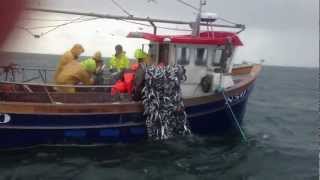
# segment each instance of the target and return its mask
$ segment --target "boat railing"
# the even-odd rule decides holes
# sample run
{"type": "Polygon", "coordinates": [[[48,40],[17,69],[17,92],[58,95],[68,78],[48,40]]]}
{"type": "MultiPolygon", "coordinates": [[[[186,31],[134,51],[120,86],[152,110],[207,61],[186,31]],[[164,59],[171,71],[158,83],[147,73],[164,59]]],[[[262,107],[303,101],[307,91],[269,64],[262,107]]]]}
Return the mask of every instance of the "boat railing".
{"type": "Polygon", "coordinates": [[[29,67],[13,65],[7,66],[0,66],[0,101],[29,102],[43,102],[52,103],[56,102],[67,103],[101,103],[108,102],[127,101],[131,101],[130,95],[126,93],[111,94],[113,81],[112,77],[104,78],[106,83],[102,85],[60,85],[52,83],[53,75],[56,69],[51,69],[39,67],[29,67]],[[68,88],[75,88],[75,93],[65,93],[64,90],[68,88]]]}
{"type": "Polygon", "coordinates": [[[5,84],[20,85],[36,86],[49,87],[57,87],[74,88],[85,88],[83,89],[89,88],[87,89],[94,88],[111,88],[114,86],[112,85],[66,85],[50,84],[33,83],[23,83],[7,81],[0,81],[1,84],[5,84]]]}
{"type": "Polygon", "coordinates": [[[52,84],[30,83],[21,83],[6,81],[0,81],[0,101],[10,102],[24,102],[47,103],[51,103],[55,104],[60,103],[66,104],[67,103],[102,103],[127,102],[132,101],[130,94],[126,93],[120,93],[112,94],[112,85],[60,85],[52,84]],[[76,93],[66,93],[60,90],[64,88],[74,88],[76,93]]]}
{"type": "Polygon", "coordinates": [[[34,66],[22,66],[15,64],[11,64],[7,66],[0,66],[0,79],[1,81],[20,82],[36,82],[49,83],[52,78],[53,74],[56,70],[52,68],[46,68],[34,66]]]}
{"type": "MultiPolygon", "coordinates": [[[[13,64],[11,64],[7,66],[0,66],[0,81],[6,82],[25,83],[42,83],[44,84],[53,83],[53,77],[56,70],[55,68],[46,68],[39,66],[24,66],[13,64]]],[[[103,78],[104,82],[101,84],[114,84],[114,80],[117,75],[118,74],[107,73],[109,72],[103,72],[103,78]]]]}

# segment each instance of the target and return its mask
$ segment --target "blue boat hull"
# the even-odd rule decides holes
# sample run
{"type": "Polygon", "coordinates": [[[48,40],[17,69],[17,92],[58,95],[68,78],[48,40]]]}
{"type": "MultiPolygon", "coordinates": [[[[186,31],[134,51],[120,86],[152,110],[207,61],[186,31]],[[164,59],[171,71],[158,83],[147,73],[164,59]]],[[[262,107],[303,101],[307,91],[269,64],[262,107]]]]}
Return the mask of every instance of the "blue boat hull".
{"type": "MultiPolygon", "coordinates": [[[[79,144],[83,145],[100,144],[107,144],[120,142],[125,143],[135,142],[147,139],[145,124],[142,113],[127,113],[125,114],[73,115],[49,115],[17,114],[9,114],[10,118],[10,122],[4,122],[0,123],[0,148],[13,148],[30,146],[42,144],[79,144]]],[[[186,107],[190,127],[193,134],[201,135],[205,135],[223,136],[238,132],[239,130],[234,121],[224,99],[210,103],[186,107]]],[[[245,113],[247,101],[253,85],[250,85],[240,96],[232,97],[228,97],[233,111],[241,125],[245,113]]]]}

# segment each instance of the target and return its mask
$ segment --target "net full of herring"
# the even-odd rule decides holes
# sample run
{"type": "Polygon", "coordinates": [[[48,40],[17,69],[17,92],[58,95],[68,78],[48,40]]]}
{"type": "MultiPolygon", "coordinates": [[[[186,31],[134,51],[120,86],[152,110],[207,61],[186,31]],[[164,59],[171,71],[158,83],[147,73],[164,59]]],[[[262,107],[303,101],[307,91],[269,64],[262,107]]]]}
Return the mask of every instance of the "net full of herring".
{"type": "Polygon", "coordinates": [[[142,91],[143,95],[144,115],[146,118],[146,122],[147,132],[149,137],[154,140],[162,140],[167,139],[176,135],[187,135],[192,134],[188,126],[187,118],[181,92],[180,83],[184,76],[184,71],[183,67],[178,65],[158,66],[153,65],[146,68],[145,77],[145,86],[142,91]]]}

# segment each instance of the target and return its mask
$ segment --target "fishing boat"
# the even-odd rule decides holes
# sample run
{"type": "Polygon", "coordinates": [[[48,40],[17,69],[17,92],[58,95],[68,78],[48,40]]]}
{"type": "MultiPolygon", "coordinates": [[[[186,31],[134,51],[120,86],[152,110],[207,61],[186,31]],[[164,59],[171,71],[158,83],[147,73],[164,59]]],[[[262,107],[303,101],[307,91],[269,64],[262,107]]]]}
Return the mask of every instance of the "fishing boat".
{"type": "MultiPolygon", "coordinates": [[[[130,143],[148,139],[144,114],[144,108],[141,102],[132,100],[126,93],[115,97],[110,94],[111,84],[86,86],[82,85],[58,85],[47,83],[46,74],[49,70],[12,66],[10,67],[0,67],[3,76],[0,85],[0,148],[9,148],[24,147],[43,144],[55,145],[60,144],[95,145],[93,144],[130,143]],[[28,70],[33,70],[39,73],[44,83],[34,83],[25,81],[26,77],[20,78],[16,77],[16,72],[21,72],[28,70]],[[73,94],[64,93],[55,91],[56,86],[74,87],[78,90],[73,94]]],[[[181,83],[181,87],[185,109],[191,132],[196,135],[204,135],[223,136],[240,133],[248,99],[253,89],[255,81],[261,69],[261,64],[235,65],[233,59],[235,53],[243,44],[238,36],[245,26],[240,24],[230,25],[220,25],[215,23],[218,19],[216,15],[211,13],[199,13],[195,22],[187,22],[125,16],[117,16],[44,9],[28,9],[39,11],[55,13],[64,13],[115,19],[123,19],[150,22],[154,28],[154,33],[140,32],[130,32],[127,38],[141,38],[149,41],[149,50],[155,63],[178,64],[185,68],[186,80],[181,83]],[[189,24],[192,28],[192,33],[184,35],[158,35],[156,22],[180,24],[189,24]],[[241,29],[237,32],[224,30],[220,31],[211,30],[216,27],[241,29]],[[200,30],[202,26],[207,27],[205,31],[200,30]]]]}

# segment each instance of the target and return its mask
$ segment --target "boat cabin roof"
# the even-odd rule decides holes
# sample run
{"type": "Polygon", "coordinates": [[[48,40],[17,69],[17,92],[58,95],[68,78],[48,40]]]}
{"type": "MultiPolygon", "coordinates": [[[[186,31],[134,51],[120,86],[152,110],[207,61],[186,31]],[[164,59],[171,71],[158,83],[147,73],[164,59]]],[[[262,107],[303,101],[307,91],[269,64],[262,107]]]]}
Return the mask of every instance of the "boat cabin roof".
{"type": "Polygon", "coordinates": [[[241,46],[243,45],[240,39],[237,35],[236,33],[230,32],[226,32],[220,31],[212,32],[206,31],[208,32],[201,32],[199,36],[185,35],[157,35],[149,33],[137,32],[130,32],[127,37],[132,38],[142,38],[151,41],[161,43],[166,43],[187,44],[208,45],[224,45],[225,43],[225,39],[229,37],[231,37],[233,45],[236,46],[241,46]]]}

